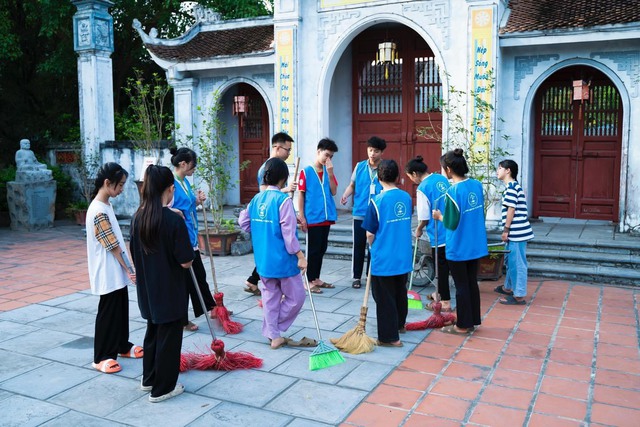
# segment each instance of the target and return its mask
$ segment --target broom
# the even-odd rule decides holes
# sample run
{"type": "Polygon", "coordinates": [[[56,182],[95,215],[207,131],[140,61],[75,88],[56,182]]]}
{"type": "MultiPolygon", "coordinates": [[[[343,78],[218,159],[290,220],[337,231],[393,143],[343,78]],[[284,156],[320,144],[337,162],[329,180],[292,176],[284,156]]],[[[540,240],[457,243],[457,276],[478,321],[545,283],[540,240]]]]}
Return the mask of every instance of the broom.
{"type": "Polygon", "coordinates": [[[318,344],[310,356],[309,361],[309,369],[312,371],[330,367],[343,363],[345,360],[338,350],[331,346],[325,343],[322,339],[316,312],[313,300],[311,289],[305,274],[302,271],[302,275],[308,292],[309,293],[310,303],[313,315],[318,336],[318,344]]]}
{"type": "Polygon", "coordinates": [[[439,273],[438,262],[438,225],[436,222],[435,227],[435,275],[434,280],[436,283],[436,299],[433,304],[433,315],[423,321],[414,322],[406,324],[405,327],[408,330],[419,330],[440,328],[444,326],[453,324],[456,320],[456,316],[451,313],[441,314],[442,305],[440,301],[440,295],[437,291],[437,285],[439,273]]]}
{"type": "MultiPolygon", "coordinates": [[[[294,184],[297,180],[298,173],[300,161],[300,157],[297,157],[294,171],[294,178],[293,176],[294,184]]],[[[293,199],[295,191],[292,191],[289,196],[292,200],[293,199]]]]}
{"type": "MultiPolygon", "coordinates": [[[[199,354],[191,352],[185,354],[181,354],[180,363],[180,371],[183,372],[189,369],[230,371],[231,370],[256,368],[261,367],[263,363],[262,359],[258,358],[247,352],[225,352],[223,342],[216,338],[209,316],[205,316],[212,337],[211,350],[211,354],[199,354]]],[[[192,267],[190,267],[190,273],[193,281],[201,304],[204,310],[205,304],[201,292],[198,286],[196,277],[192,267]]]]}
{"type": "MultiPolygon", "coordinates": [[[[229,334],[236,334],[242,331],[243,327],[242,323],[236,322],[231,320],[229,311],[224,305],[223,300],[224,294],[218,291],[217,280],[211,247],[209,239],[206,239],[207,243],[211,270],[214,286],[214,300],[216,304],[212,311],[212,317],[217,317],[221,324],[224,331],[229,334]]],[[[203,203],[203,214],[206,234],[209,234],[207,215],[207,211],[203,203]]]]}
{"type": "Polygon", "coordinates": [[[413,309],[422,310],[423,306],[422,304],[420,295],[416,292],[411,290],[412,289],[412,285],[414,274],[415,268],[413,267],[415,264],[415,260],[417,252],[418,242],[418,238],[416,238],[414,246],[413,256],[412,261],[412,269],[410,277],[409,287],[407,293],[408,305],[408,309],[413,309]]]}
{"type": "Polygon", "coordinates": [[[368,309],[367,305],[370,290],[371,274],[372,273],[368,272],[363,305],[360,311],[360,317],[356,327],[348,331],[341,338],[329,340],[339,349],[345,352],[353,354],[359,354],[372,352],[376,344],[376,340],[366,335],[366,320],[368,309]]]}

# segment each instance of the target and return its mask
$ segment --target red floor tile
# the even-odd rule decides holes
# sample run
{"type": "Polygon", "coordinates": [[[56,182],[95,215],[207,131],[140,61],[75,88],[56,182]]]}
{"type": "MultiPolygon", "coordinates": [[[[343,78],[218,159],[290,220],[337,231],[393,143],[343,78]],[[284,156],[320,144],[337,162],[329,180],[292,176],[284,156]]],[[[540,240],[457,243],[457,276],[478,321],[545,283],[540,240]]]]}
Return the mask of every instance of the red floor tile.
{"type": "Polygon", "coordinates": [[[504,354],[501,358],[500,362],[498,366],[504,369],[527,372],[534,374],[539,374],[543,363],[543,359],[539,358],[532,358],[517,356],[508,355],[504,354]]]}
{"type": "Polygon", "coordinates": [[[556,337],[554,344],[554,349],[562,349],[569,350],[582,353],[587,353],[592,354],[594,349],[595,342],[593,340],[577,339],[561,337],[556,337]]]}
{"type": "Polygon", "coordinates": [[[630,359],[637,358],[639,353],[638,348],[621,346],[617,345],[599,342],[597,348],[597,356],[614,356],[626,358],[630,359]]]}
{"type": "Polygon", "coordinates": [[[540,413],[565,417],[578,420],[582,420],[586,416],[587,410],[587,403],[584,401],[557,396],[549,395],[543,393],[539,393],[535,402],[534,411],[540,413]]]}
{"type": "Polygon", "coordinates": [[[533,345],[546,348],[550,342],[551,336],[546,334],[541,334],[522,331],[523,330],[518,330],[514,335],[511,341],[512,343],[516,343],[533,345]]]}
{"type": "Polygon", "coordinates": [[[403,426],[406,427],[422,427],[427,426],[450,427],[459,427],[461,422],[457,421],[449,420],[443,418],[415,413],[414,412],[403,426]]]}
{"type": "Polygon", "coordinates": [[[640,419],[640,410],[626,408],[609,405],[594,403],[592,406],[591,419],[592,421],[610,426],[625,427],[637,427],[640,419]]]}
{"type": "Polygon", "coordinates": [[[633,359],[629,359],[621,357],[610,356],[606,356],[602,355],[597,357],[596,361],[596,365],[597,369],[605,369],[614,370],[636,375],[640,375],[640,359],[637,358],[633,359]]]}
{"type": "Polygon", "coordinates": [[[594,322],[597,320],[597,313],[593,311],[584,311],[572,310],[567,308],[564,312],[563,316],[564,318],[573,319],[584,320],[594,322]]]}
{"type": "Polygon", "coordinates": [[[422,391],[426,390],[435,378],[435,375],[426,374],[414,370],[410,370],[402,368],[398,368],[383,382],[388,385],[402,387],[422,391]]]}
{"type": "Polygon", "coordinates": [[[427,342],[423,342],[417,346],[413,353],[414,355],[423,356],[448,360],[452,355],[455,350],[454,347],[438,344],[427,342]]]}
{"type": "Polygon", "coordinates": [[[516,388],[530,390],[534,390],[538,379],[538,375],[517,371],[511,371],[498,367],[494,372],[492,379],[493,384],[511,388],[516,388]]]}
{"type": "Polygon", "coordinates": [[[452,397],[437,395],[432,393],[425,397],[425,398],[416,409],[416,412],[428,415],[432,415],[457,420],[463,420],[468,409],[471,405],[471,402],[466,400],[458,399],[452,397]]]}
{"type": "Polygon", "coordinates": [[[505,425],[516,426],[523,425],[527,411],[501,407],[483,403],[479,403],[476,408],[475,408],[469,421],[473,423],[489,426],[498,426],[505,425]]]}
{"type": "Polygon", "coordinates": [[[396,426],[400,425],[404,418],[407,416],[408,412],[403,410],[386,407],[365,402],[356,408],[347,419],[345,422],[351,425],[366,427],[381,427],[396,426]]]}
{"type": "Polygon", "coordinates": [[[537,314],[533,314],[528,311],[523,321],[529,323],[538,324],[553,325],[557,325],[558,321],[558,317],[557,313],[554,315],[537,314]]]}
{"type": "Polygon", "coordinates": [[[23,307],[29,305],[29,303],[21,301],[18,301],[11,300],[4,302],[0,302],[0,311],[7,311],[12,310],[23,307]]]}
{"type": "Polygon", "coordinates": [[[510,343],[505,351],[505,355],[518,356],[537,358],[544,358],[546,355],[548,350],[547,347],[536,346],[536,345],[523,344],[515,342],[510,343]]]}
{"type": "Polygon", "coordinates": [[[527,410],[533,398],[533,392],[534,391],[503,387],[491,384],[490,383],[484,391],[480,400],[481,402],[519,409],[527,410]]]}
{"type": "Polygon", "coordinates": [[[563,318],[559,324],[564,327],[569,327],[573,328],[591,330],[595,330],[595,326],[596,324],[595,320],[576,319],[568,318],[563,318]]]}
{"type": "Polygon", "coordinates": [[[453,378],[442,376],[435,384],[431,391],[431,393],[449,396],[467,400],[475,400],[483,385],[482,382],[467,381],[460,379],[453,378]]]}
{"type": "Polygon", "coordinates": [[[581,381],[590,381],[591,377],[591,367],[588,366],[560,363],[553,361],[549,361],[545,373],[545,375],[581,381]]]}
{"type": "Polygon", "coordinates": [[[594,402],[619,406],[635,409],[638,409],[640,402],[640,389],[633,390],[629,390],[616,387],[612,387],[596,384],[594,388],[594,402]]]}
{"type": "Polygon", "coordinates": [[[549,359],[556,362],[570,364],[587,366],[591,366],[593,361],[593,355],[590,353],[581,353],[560,348],[553,348],[549,357],[549,359]]]}
{"type": "Polygon", "coordinates": [[[490,371],[488,368],[455,362],[453,362],[444,372],[444,376],[455,378],[464,379],[470,381],[483,381],[488,375],[490,371]]]}
{"type": "Polygon", "coordinates": [[[407,410],[411,409],[417,401],[422,395],[421,391],[412,390],[402,387],[397,387],[384,384],[381,384],[367,397],[366,402],[407,410]]]}
{"type": "Polygon", "coordinates": [[[443,368],[447,362],[446,360],[430,358],[426,357],[411,355],[410,354],[405,361],[401,363],[400,367],[425,373],[432,374],[438,374],[443,368]]]}
{"type": "Polygon", "coordinates": [[[478,350],[495,353],[497,354],[501,352],[505,344],[504,340],[499,340],[487,338],[483,338],[478,336],[474,333],[469,340],[465,342],[462,348],[469,349],[478,350]]]}
{"type": "Polygon", "coordinates": [[[624,346],[634,347],[632,346],[638,347],[638,339],[637,335],[630,335],[608,334],[601,334],[599,338],[599,342],[624,346]]]}
{"type": "Polygon", "coordinates": [[[556,325],[546,324],[539,324],[525,321],[520,324],[518,328],[519,331],[529,332],[533,333],[551,335],[553,334],[556,328],[556,325]]]}
{"type": "Polygon", "coordinates": [[[488,338],[505,341],[509,336],[511,334],[511,330],[491,328],[487,328],[480,326],[472,335],[479,338],[488,338]]]}
{"type": "Polygon", "coordinates": [[[584,423],[580,421],[554,416],[541,414],[533,412],[531,416],[528,426],[531,427],[584,427],[584,423]]]}
{"type": "Polygon", "coordinates": [[[556,336],[559,337],[571,338],[572,339],[594,340],[595,333],[595,329],[580,329],[562,326],[560,326],[557,331],[556,336]]]}
{"type": "Polygon", "coordinates": [[[492,367],[496,361],[497,355],[494,353],[487,352],[468,349],[463,348],[456,356],[454,360],[457,362],[460,362],[483,366],[492,367]]]}
{"type": "Polygon", "coordinates": [[[590,383],[549,376],[545,376],[542,381],[540,391],[547,394],[572,398],[587,401],[589,390],[589,384],[590,383]]]}
{"type": "Polygon", "coordinates": [[[601,322],[599,326],[599,331],[601,335],[613,334],[626,335],[634,335],[637,331],[636,326],[628,323],[624,324],[605,322],[601,322]]]}

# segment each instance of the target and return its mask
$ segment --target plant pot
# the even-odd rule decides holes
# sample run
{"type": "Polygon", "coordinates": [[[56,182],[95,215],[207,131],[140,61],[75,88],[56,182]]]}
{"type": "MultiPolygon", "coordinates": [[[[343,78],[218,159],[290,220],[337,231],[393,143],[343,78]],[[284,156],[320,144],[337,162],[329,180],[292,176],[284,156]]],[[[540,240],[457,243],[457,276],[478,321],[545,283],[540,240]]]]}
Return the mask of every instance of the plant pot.
{"type": "Polygon", "coordinates": [[[85,226],[86,222],[87,210],[85,209],[83,210],[77,210],[73,212],[74,217],[77,225],[85,226]]]}
{"type": "Polygon", "coordinates": [[[504,249],[504,244],[500,243],[498,244],[489,244],[489,254],[479,260],[478,267],[478,280],[497,280],[502,277],[505,255],[511,251],[509,251],[504,249]]]}
{"type": "Polygon", "coordinates": [[[201,251],[204,255],[209,255],[209,246],[213,255],[218,255],[225,256],[231,253],[231,244],[236,241],[240,231],[220,231],[218,232],[210,231],[208,235],[204,232],[200,232],[198,235],[199,246],[201,251]]]}

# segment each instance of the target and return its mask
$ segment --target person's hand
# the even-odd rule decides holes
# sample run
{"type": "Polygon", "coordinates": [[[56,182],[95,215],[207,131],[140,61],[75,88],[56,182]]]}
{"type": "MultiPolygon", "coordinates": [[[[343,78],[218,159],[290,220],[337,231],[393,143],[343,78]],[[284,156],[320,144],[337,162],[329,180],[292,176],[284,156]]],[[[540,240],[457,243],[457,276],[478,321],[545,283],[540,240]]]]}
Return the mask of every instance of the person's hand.
{"type": "Polygon", "coordinates": [[[207,198],[205,193],[201,190],[198,190],[197,192],[196,199],[196,203],[199,204],[203,203],[207,198]]]}
{"type": "Polygon", "coordinates": [[[298,262],[297,265],[298,267],[304,275],[305,270],[306,271],[308,263],[305,257],[300,257],[302,258],[298,258],[298,262]]]}
{"type": "Polygon", "coordinates": [[[340,200],[340,202],[342,205],[346,205],[348,200],[348,197],[347,196],[343,194],[343,195],[340,200]]]}
{"type": "Polygon", "coordinates": [[[327,158],[326,163],[325,161],[325,166],[329,175],[333,175],[333,171],[334,167],[331,158],[327,158]]]}
{"type": "Polygon", "coordinates": [[[286,188],[284,192],[290,193],[294,193],[297,189],[297,183],[295,182],[293,182],[286,187],[286,188]]]}
{"type": "Polygon", "coordinates": [[[133,284],[134,285],[136,285],[136,274],[134,271],[133,273],[129,272],[130,273],[127,273],[130,280],[133,284]]]}
{"type": "Polygon", "coordinates": [[[441,212],[437,209],[434,209],[432,212],[432,216],[434,220],[442,220],[442,216],[441,212]]]}
{"type": "Polygon", "coordinates": [[[501,235],[501,238],[502,242],[507,242],[508,240],[508,236],[509,232],[507,231],[503,231],[501,235]]]}
{"type": "Polygon", "coordinates": [[[418,238],[422,236],[423,234],[423,230],[419,228],[416,228],[415,230],[415,234],[414,234],[416,238],[418,238]]]}
{"type": "Polygon", "coordinates": [[[301,230],[306,233],[308,229],[306,219],[304,216],[299,216],[298,219],[299,224],[300,222],[301,230]]]}

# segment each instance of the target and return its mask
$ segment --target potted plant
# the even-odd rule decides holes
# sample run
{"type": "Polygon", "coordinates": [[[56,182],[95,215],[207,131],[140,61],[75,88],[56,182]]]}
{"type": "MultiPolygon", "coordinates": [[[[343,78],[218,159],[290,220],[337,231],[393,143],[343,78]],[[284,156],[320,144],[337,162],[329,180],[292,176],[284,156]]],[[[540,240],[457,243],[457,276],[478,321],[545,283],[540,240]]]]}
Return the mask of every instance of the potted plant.
{"type": "MultiPolygon", "coordinates": [[[[496,111],[493,104],[485,99],[483,95],[488,92],[492,94],[495,84],[492,72],[488,72],[487,87],[482,88],[482,93],[474,91],[467,92],[451,87],[447,100],[439,99],[437,103],[440,110],[444,112],[448,123],[448,136],[444,138],[439,128],[433,125],[417,129],[418,135],[423,137],[440,141],[442,145],[442,152],[458,148],[463,148],[469,171],[468,176],[477,180],[483,185],[484,207],[485,219],[490,209],[497,207],[501,197],[501,182],[497,179],[495,171],[499,161],[511,154],[496,144],[492,143],[496,134],[504,141],[509,141],[510,136],[503,134],[491,124],[491,119],[496,111]],[[469,120],[465,115],[471,105],[475,114],[473,120],[469,120]]],[[[506,251],[503,243],[493,244],[488,244],[489,254],[479,260],[479,267],[478,278],[496,280],[501,277],[506,251]]],[[[504,119],[496,118],[496,123],[503,123],[504,119]]]]}
{"type": "MultiPolygon", "coordinates": [[[[187,145],[192,145],[198,156],[196,175],[204,184],[208,191],[208,198],[212,220],[208,232],[200,226],[199,237],[199,244],[204,253],[208,255],[208,248],[211,247],[212,254],[227,255],[231,252],[231,245],[237,238],[240,232],[234,220],[223,220],[223,208],[227,192],[236,186],[236,182],[232,179],[231,168],[236,158],[232,145],[226,141],[226,126],[219,116],[222,109],[220,102],[220,95],[216,90],[213,94],[212,106],[207,110],[197,107],[201,117],[200,126],[194,125],[198,133],[196,138],[188,137],[187,145]]],[[[247,167],[247,163],[240,164],[240,171],[247,167]]]]}

